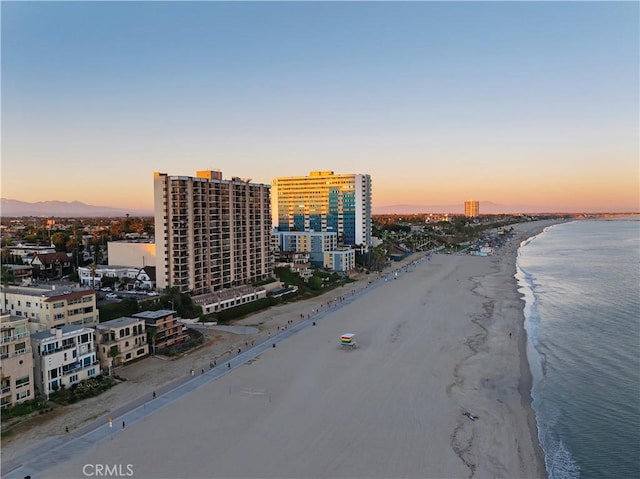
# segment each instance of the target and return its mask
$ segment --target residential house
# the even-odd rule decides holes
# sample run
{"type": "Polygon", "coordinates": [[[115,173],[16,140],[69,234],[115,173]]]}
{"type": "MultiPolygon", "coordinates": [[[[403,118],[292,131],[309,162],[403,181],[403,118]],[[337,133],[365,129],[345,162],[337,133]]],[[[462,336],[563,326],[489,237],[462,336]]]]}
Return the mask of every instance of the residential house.
{"type": "Polygon", "coordinates": [[[54,328],[58,326],[72,324],[93,327],[99,322],[99,314],[96,303],[96,292],[90,289],[62,287],[53,286],[0,286],[0,297],[4,303],[4,310],[8,310],[14,316],[28,318],[30,331],[34,332],[54,328]]]}
{"type": "Polygon", "coordinates": [[[62,387],[68,387],[83,380],[90,378],[99,374],[99,363],[96,357],[94,342],[94,329],[76,325],[67,325],[57,328],[31,334],[31,344],[34,360],[34,379],[36,387],[36,393],[49,398],[50,393],[62,387]]]}
{"type": "Polygon", "coordinates": [[[134,288],[141,289],[155,289],[155,267],[139,267],[108,265],[99,265],[94,267],[88,266],[78,268],[78,272],[81,285],[96,288],[102,287],[105,278],[113,278],[122,283],[126,283],[130,289],[134,288]]]}
{"type": "Polygon", "coordinates": [[[95,331],[95,339],[98,359],[102,370],[109,373],[114,367],[118,367],[124,365],[133,360],[148,355],[149,350],[145,325],[145,320],[141,318],[125,317],[121,317],[116,319],[104,322],[96,326],[95,331]]]}
{"type": "Polygon", "coordinates": [[[1,327],[0,346],[0,408],[8,407],[34,398],[33,359],[31,353],[31,347],[28,330],[27,319],[13,316],[6,310],[0,314],[0,323],[1,327]]]}
{"type": "Polygon", "coordinates": [[[36,253],[31,263],[34,269],[34,276],[47,279],[58,279],[72,272],[72,259],[67,253],[61,252],[55,252],[53,253],[36,253]]]}
{"type": "Polygon", "coordinates": [[[152,355],[159,351],[180,343],[184,342],[184,337],[181,323],[177,320],[176,311],[170,310],[159,310],[155,311],[145,311],[133,314],[132,317],[144,320],[151,349],[152,355]]]}

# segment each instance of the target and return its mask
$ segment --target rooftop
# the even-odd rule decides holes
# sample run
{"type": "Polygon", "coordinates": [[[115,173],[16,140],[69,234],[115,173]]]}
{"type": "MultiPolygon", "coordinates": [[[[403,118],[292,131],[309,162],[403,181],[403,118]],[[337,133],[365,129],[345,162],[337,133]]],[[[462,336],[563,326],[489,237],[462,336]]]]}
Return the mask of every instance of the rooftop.
{"type": "MultiPolygon", "coordinates": [[[[93,329],[85,327],[81,325],[65,325],[57,329],[61,330],[63,336],[68,336],[76,334],[74,333],[87,332],[93,332],[93,329]]],[[[54,338],[56,337],[56,331],[45,330],[30,334],[31,339],[35,339],[44,340],[54,338]]]]}
{"type": "Polygon", "coordinates": [[[111,320],[103,322],[97,325],[96,328],[97,330],[101,330],[121,327],[138,324],[142,318],[128,317],[122,317],[111,320]]]}
{"type": "Polygon", "coordinates": [[[158,319],[172,314],[176,314],[176,311],[170,310],[158,310],[154,311],[144,311],[131,315],[136,318],[151,319],[158,319]]]}

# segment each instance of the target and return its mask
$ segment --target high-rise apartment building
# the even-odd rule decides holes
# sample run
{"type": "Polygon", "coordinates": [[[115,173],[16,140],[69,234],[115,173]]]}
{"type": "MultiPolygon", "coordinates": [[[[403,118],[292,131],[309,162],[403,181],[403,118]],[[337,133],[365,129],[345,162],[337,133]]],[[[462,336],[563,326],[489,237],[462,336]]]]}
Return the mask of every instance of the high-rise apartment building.
{"type": "Polygon", "coordinates": [[[270,186],[236,178],[224,181],[220,171],[198,171],[196,177],[170,176],[164,173],[154,173],[154,196],[156,263],[156,285],[159,290],[175,286],[182,292],[190,292],[194,295],[206,294],[226,288],[254,282],[269,277],[273,270],[270,249],[271,214],[270,209],[270,186]]]}
{"type": "Polygon", "coordinates": [[[479,201],[471,200],[473,201],[465,201],[464,206],[464,215],[467,217],[478,217],[479,215],[479,201]]]}
{"type": "Polygon", "coordinates": [[[332,171],[312,171],[309,176],[287,177],[275,178],[272,183],[272,207],[274,211],[274,222],[280,231],[303,231],[336,232],[340,243],[344,245],[371,245],[372,214],[371,209],[371,177],[367,174],[336,174],[332,171]]]}

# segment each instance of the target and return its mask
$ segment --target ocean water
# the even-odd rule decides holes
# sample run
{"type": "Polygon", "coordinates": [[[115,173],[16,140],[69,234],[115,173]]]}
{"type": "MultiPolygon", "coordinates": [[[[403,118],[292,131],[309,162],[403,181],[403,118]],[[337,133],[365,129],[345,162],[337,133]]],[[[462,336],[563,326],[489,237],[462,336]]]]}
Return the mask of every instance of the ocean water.
{"type": "Polygon", "coordinates": [[[640,222],[637,217],[611,220],[586,220],[554,225],[535,237],[523,242],[519,251],[516,276],[525,300],[525,324],[528,334],[528,357],[534,380],[532,395],[540,443],[545,454],[546,469],[550,479],[640,478],[640,222]]]}

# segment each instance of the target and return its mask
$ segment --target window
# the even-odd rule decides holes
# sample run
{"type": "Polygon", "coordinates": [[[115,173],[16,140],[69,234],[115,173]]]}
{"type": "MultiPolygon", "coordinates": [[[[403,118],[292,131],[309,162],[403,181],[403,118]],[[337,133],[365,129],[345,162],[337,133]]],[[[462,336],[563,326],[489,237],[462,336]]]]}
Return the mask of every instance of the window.
{"type": "Polygon", "coordinates": [[[15,385],[16,383],[16,388],[21,387],[30,383],[30,379],[28,375],[16,379],[15,385]]]}
{"type": "Polygon", "coordinates": [[[88,370],[88,376],[91,377],[95,375],[95,368],[91,368],[93,369],[88,370]]]}
{"type": "Polygon", "coordinates": [[[16,400],[18,401],[22,399],[30,396],[30,391],[28,388],[27,390],[21,391],[16,395],[16,400]]]}
{"type": "Polygon", "coordinates": [[[70,376],[70,383],[74,383],[78,381],[78,375],[76,374],[70,376]]]}
{"type": "Polygon", "coordinates": [[[143,355],[145,352],[144,348],[140,349],[138,349],[136,353],[137,355],[138,356],[143,355]]]}
{"type": "Polygon", "coordinates": [[[60,301],[62,302],[57,302],[53,304],[53,308],[56,309],[61,308],[65,306],[64,301],[60,301]]]}

